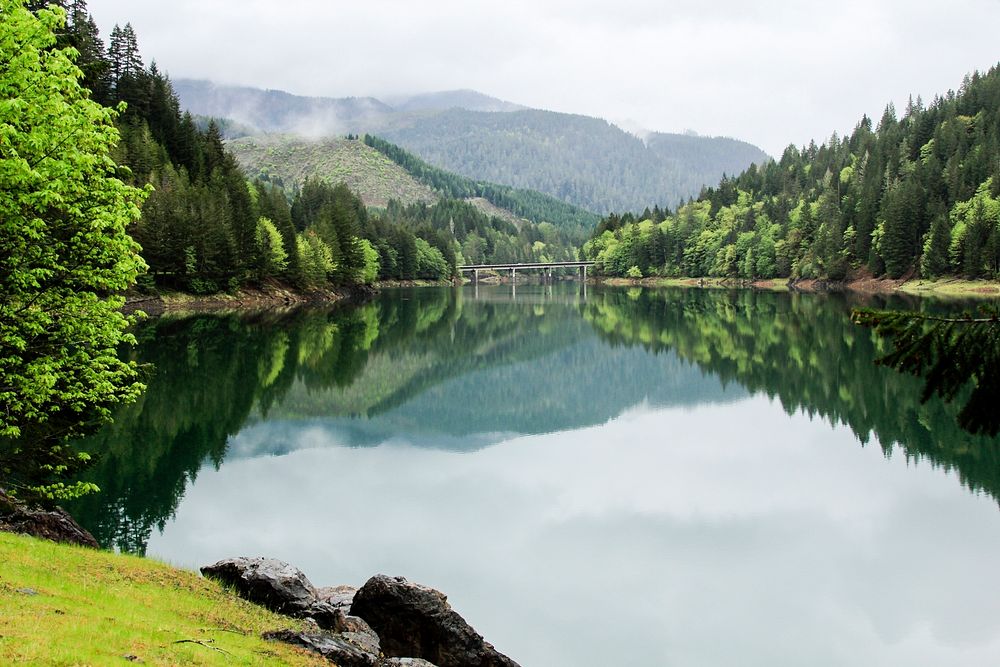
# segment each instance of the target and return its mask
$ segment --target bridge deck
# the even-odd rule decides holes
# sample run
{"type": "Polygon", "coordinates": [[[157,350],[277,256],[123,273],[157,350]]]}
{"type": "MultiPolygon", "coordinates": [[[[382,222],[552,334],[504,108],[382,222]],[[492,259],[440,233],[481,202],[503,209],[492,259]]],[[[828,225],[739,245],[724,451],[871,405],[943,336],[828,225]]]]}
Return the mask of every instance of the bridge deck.
{"type": "Polygon", "coordinates": [[[594,265],[594,261],[567,261],[565,262],[551,262],[492,264],[468,265],[461,265],[456,268],[461,271],[488,270],[503,270],[565,268],[588,268],[594,265]]]}

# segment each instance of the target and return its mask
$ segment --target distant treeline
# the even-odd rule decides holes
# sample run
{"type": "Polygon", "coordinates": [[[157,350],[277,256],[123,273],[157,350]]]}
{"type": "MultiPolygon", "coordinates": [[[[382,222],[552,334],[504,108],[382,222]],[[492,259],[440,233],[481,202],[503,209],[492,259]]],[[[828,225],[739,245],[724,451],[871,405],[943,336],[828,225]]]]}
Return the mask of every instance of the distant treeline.
{"type": "Polygon", "coordinates": [[[654,202],[674,204],[698,193],[704,184],[717,182],[723,174],[736,174],[754,162],[760,163],[768,156],[756,146],[732,139],[652,133],[643,140],[600,118],[531,109],[506,112],[478,112],[454,108],[380,130],[380,135],[442,168],[472,178],[541,192],[598,214],[626,210],[654,202]]]}
{"type": "Polygon", "coordinates": [[[601,221],[583,251],[604,274],[620,276],[712,276],[751,279],[761,277],[844,279],[856,271],[898,278],[906,275],[994,277],[1000,273],[1000,67],[966,77],[958,93],[950,92],[927,106],[919,99],[908,104],[901,119],[889,104],[876,127],[866,115],[847,139],[834,135],[823,145],[786,149],[780,160],[752,166],[737,177],[726,178],[674,212],[647,209],[642,215],[610,215],[601,221]]]}

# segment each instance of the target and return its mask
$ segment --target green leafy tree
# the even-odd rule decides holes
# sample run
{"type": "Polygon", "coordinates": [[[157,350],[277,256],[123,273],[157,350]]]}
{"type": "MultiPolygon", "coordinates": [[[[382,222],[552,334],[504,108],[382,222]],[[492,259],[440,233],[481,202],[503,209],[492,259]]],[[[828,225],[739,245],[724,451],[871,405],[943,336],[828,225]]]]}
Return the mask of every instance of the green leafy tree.
{"type": "Polygon", "coordinates": [[[0,484],[25,498],[61,499],[93,490],[93,486],[73,481],[73,476],[90,458],[72,446],[71,439],[88,433],[109,420],[112,406],[135,399],[142,389],[134,365],[120,360],[115,352],[121,343],[133,340],[126,332],[128,319],[118,311],[124,300],[113,295],[131,285],[144,267],[137,244],[126,234],[126,226],[138,218],[142,191],[124,184],[110,155],[119,135],[113,124],[117,113],[91,101],[69,51],[52,48],[66,17],[61,9],[43,9],[32,15],[22,0],[0,0],[0,164],[0,406],[0,484]]]}
{"type": "Polygon", "coordinates": [[[295,279],[298,286],[305,289],[312,289],[321,287],[327,283],[328,274],[334,270],[335,264],[330,247],[312,229],[297,235],[297,249],[300,260],[299,272],[295,279]]]}
{"type": "Polygon", "coordinates": [[[379,252],[368,239],[361,239],[359,243],[362,249],[364,259],[364,263],[360,273],[360,281],[365,284],[372,284],[378,277],[380,269],[379,260],[379,252]]]}
{"type": "Polygon", "coordinates": [[[261,280],[279,275],[286,270],[288,255],[284,248],[282,236],[272,221],[265,217],[260,217],[256,228],[257,258],[257,278],[261,280]]]}

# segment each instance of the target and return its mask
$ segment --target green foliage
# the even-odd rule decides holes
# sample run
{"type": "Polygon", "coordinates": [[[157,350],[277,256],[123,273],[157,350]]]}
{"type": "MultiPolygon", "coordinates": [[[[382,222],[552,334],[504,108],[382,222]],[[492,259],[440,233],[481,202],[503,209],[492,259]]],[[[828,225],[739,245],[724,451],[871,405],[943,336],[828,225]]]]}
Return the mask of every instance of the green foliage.
{"type": "Polygon", "coordinates": [[[136,399],[142,389],[134,364],[117,359],[117,347],[133,339],[125,332],[129,322],[119,311],[123,299],[113,295],[131,286],[144,267],[137,244],[126,234],[126,226],[137,219],[144,192],[123,183],[111,153],[120,135],[114,127],[115,112],[98,105],[79,84],[83,74],[72,62],[72,51],[53,48],[65,14],[57,9],[28,12],[22,0],[1,0],[0,5],[0,53],[6,54],[0,70],[0,281],[0,425],[0,483],[25,498],[60,499],[94,490],[92,486],[71,481],[90,458],[70,443],[108,420],[112,406],[136,399]]]}
{"type": "Polygon", "coordinates": [[[376,281],[378,277],[380,268],[379,261],[379,253],[368,239],[361,239],[359,243],[362,249],[364,263],[359,275],[360,282],[364,284],[370,284],[376,281]]]}
{"type": "Polygon", "coordinates": [[[438,280],[446,279],[452,275],[452,271],[440,250],[430,245],[427,241],[419,237],[415,239],[416,251],[416,277],[425,279],[438,280]]]}
{"type": "Polygon", "coordinates": [[[258,221],[255,235],[258,248],[258,255],[257,278],[261,280],[282,274],[287,268],[287,260],[288,256],[284,248],[284,243],[281,235],[272,221],[265,217],[261,217],[258,221]]]}
{"type": "Polygon", "coordinates": [[[702,192],[698,201],[680,205],[676,213],[607,215],[598,225],[584,248],[585,256],[598,262],[598,270],[621,277],[633,264],[649,274],[754,278],[814,278],[840,281],[867,267],[873,274],[899,278],[913,274],[918,269],[926,276],[963,275],[988,278],[1000,274],[1000,200],[996,197],[1000,175],[1000,134],[1000,66],[968,77],[959,92],[937,98],[929,108],[914,102],[901,120],[889,106],[875,130],[866,116],[845,140],[834,135],[823,145],[787,149],[779,160],[751,168],[702,192]],[[661,234],[637,233],[636,226],[646,219],[659,226],[661,234]],[[602,237],[611,232],[616,244],[602,237]]]}
{"type": "Polygon", "coordinates": [[[334,271],[335,265],[331,249],[315,231],[308,230],[297,236],[297,252],[300,258],[298,274],[294,278],[296,284],[303,289],[313,289],[321,287],[327,283],[328,275],[334,271]]]}

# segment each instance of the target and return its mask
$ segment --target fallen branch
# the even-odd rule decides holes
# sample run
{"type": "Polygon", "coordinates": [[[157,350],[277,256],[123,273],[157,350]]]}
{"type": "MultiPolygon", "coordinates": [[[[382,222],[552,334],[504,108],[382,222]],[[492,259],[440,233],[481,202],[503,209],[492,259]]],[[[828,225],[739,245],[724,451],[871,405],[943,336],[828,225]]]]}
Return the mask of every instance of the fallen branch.
{"type": "Polygon", "coordinates": [[[195,644],[221,653],[228,656],[232,656],[232,654],[220,648],[210,645],[210,643],[215,641],[213,640],[204,641],[191,639],[183,639],[172,642],[175,644],[188,643],[195,644]]]}

